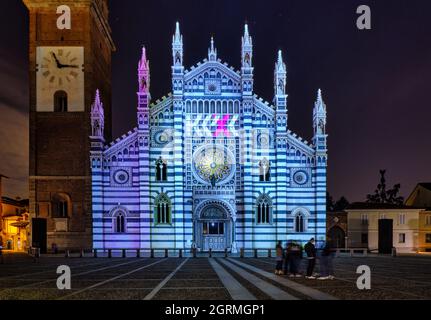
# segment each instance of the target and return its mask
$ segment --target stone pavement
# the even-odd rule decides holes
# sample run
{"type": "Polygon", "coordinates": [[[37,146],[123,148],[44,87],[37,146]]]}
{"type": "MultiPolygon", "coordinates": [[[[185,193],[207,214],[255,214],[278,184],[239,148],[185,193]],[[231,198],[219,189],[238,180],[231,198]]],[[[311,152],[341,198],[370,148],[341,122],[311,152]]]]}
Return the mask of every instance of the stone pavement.
{"type": "MultiPolygon", "coordinates": [[[[226,258],[222,256],[193,258],[166,258],[162,257],[150,258],[89,258],[65,258],[61,256],[43,256],[35,262],[28,255],[6,254],[0,268],[0,299],[78,299],[163,300],[214,300],[287,300],[310,299],[316,300],[347,299],[373,300],[380,299],[431,299],[431,259],[427,257],[388,257],[384,256],[352,257],[342,257],[334,259],[336,280],[312,280],[273,275],[275,263],[274,258],[226,258]],[[59,290],[56,285],[57,277],[56,270],[59,265],[67,265],[72,269],[71,290],[59,290]],[[371,269],[371,290],[359,290],[356,286],[356,268],[360,265],[368,265],[371,269]]],[[[302,271],[307,261],[303,260],[302,271]]]]}

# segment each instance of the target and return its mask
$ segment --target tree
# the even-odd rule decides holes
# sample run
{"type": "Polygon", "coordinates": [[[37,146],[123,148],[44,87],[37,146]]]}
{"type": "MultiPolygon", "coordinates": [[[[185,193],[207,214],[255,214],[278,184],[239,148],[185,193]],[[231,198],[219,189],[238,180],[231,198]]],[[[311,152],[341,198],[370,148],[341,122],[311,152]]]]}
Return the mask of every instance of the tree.
{"type": "Polygon", "coordinates": [[[328,193],[330,192],[326,192],[326,202],[327,212],[333,212],[334,210],[334,202],[332,196],[328,193]]]}
{"type": "Polygon", "coordinates": [[[327,191],[326,202],[327,208],[327,212],[334,212],[341,211],[345,210],[348,205],[350,204],[349,202],[344,196],[340,197],[340,199],[335,202],[334,201],[332,196],[327,191]]]}
{"type": "Polygon", "coordinates": [[[405,199],[401,196],[399,196],[399,193],[401,186],[400,184],[396,184],[390,189],[386,190],[386,181],[385,176],[386,170],[380,170],[380,182],[377,187],[373,194],[367,194],[367,203],[387,204],[402,205],[405,199]]]}
{"type": "Polygon", "coordinates": [[[334,207],[334,211],[344,211],[347,207],[349,205],[349,201],[343,196],[335,203],[334,207]]]}

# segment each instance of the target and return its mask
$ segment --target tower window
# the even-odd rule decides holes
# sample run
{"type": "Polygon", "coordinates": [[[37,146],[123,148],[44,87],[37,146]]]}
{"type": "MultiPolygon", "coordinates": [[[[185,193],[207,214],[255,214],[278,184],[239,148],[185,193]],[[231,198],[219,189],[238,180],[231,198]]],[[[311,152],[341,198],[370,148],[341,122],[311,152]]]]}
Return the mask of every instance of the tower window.
{"type": "Polygon", "coordinates": [[[67,195],[63,194],[55,194],[52,198],[51,204],[52,210],[52,216],[55,218],[67,218],[69,214],[69,206],[70,200],[67,195]]]}
{"type": "Polygon", "coordinates": [[[57,112],[67,112],[68,106],[68,97],[66,92],[64,91],[56,91],[54,95],[54,111],[57,112]]]}

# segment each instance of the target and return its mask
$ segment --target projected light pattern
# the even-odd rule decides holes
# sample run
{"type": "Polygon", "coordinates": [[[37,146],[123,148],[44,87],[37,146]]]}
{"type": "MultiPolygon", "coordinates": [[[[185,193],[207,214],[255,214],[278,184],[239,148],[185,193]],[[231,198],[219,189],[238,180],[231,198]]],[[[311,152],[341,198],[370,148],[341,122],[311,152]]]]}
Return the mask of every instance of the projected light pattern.
{"type": "Polygon", "coordinates": [[[91,120],[94,134],[91,138],[93,239],[94,249],[119,248],[168,248],[185,249],[195,247],[202,251],[227,249],[235,253],[241,248],[273,248],[276,241],[292,239],[303,242],[313,236],[319,241],[326,237],[326,172],[327,162],[326,107],[319,89],[313,112],[314,135],[311,144],[289,130],[286,87],[287,71],[281,51],[277,54],[274,72],[274,105],[269,104],[254,93],[253,47],[247,24],[242,39],[241,70],[237,72],[219,59],[214,39],[211,40],[207,59],[186,70],[183,64],[183,37],[177,24],[172,44],[172,93],[150,105],[150,70],[145,47],[138,65],[138,84],[137,127],[111,143],[106,145],[103,136],[103,106],[98,94],[93,104],[91,120]],[[223,233],[215,235],[206,229],[213,224],[223,227],[223,233]],[[304,222],[303,230],[296,230],[294,220],[300,215],[304,222]],[[264,207],[266,219],[260,219],[264,207]],[[120,233],[117,227],[119,218],[121,223],[120,233]]]}

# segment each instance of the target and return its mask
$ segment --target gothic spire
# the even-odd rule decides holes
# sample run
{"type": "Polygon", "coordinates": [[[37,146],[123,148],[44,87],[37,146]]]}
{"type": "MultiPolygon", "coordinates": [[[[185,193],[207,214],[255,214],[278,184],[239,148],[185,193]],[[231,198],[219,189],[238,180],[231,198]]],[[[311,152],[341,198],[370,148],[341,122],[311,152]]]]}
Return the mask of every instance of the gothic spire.
{"type": "Polygon", "coordinates": [[[96,92],[95,98],[91,108],[91,118],[92,132],[92,136],[103,137],[104,133],[104,111],[103,104],[101,101],[99,89],[97,89],[96,92]]]}
{"type": "Polygon", "coordinates": [[[242,40],[243,47],[247,45],[252,45],[252,39],[250,35],[249,34],[248,24],[246,23],[244,27],[244,34],[242,40]]]}
{"type": "Polygon", "coordinates": [[[144,47],[143,45],[141,58],[138,64],[138,74],[139,92],[144,93],[149,93],[150,83],[150,69],[149,62],[147,59],[145,45],[144,47]]]}
{"type": "Polygon", "coordinates": [[[173,37],[173,43],[179,44],[181,43],[182,45],[182,36],[180,32],[180,26],[179,22],[176,22],[176,28],[175,33],[173,37]]]}
{"type": "Polygon", "coordinates": [[[217,50],[214,45],[214,39],[212,36],[211,39],[210,47],[208,51],[208,58],[210,61],[214,61],[217,60],[217,50]]]}
{"type": "Polygon", "coordinates": [[[146,53],[146,49],[144,45],[142,48],[142,53],[141,58],[138,65],[138,68],[140,71],[149,70],[149,61],[147,61],[146,53]]]}
{"type": "Polygon", "coordinates": [[[282,52],[280,49],[278,52],[277,61],[275,67],[276,72],[285,73],[286,71],[286,66],[284,62],[283,61],[282,52]]]}
{"type": "Polygon", "coordinates": [[[278,52],[277,60],[275,64],[274,77],[274,86],[275,96],[281,95],[285,95],[286,93],[286,66],[284,62],[283,61],[282,52],[280,49],[278,52]]]}
{"type": "Polygon", "coordinates": [[[324,102],[322,97],[322,93],[321,89],[318,89],[317,96],[313,112],[313,124],[315,136],[318,135],[322,135],[326,133],[326,125],[327,117],[326,106],[324,102]]]}
{"type": "Polygon", "coordinates": [[[326,106],[323,100],[322,96],[322,92],[320,88],[319,87],[317,94],[317,98],[315,104],[315,110],[318,112],[326,112],[326,106]]]}
{"type": "Polygon", "coordinates": [[[173,66],[180,67],[183,65],[183,37],[180,31],[180,26],[179,22],[176,22],[176,26],[172,41],[172,48],[173,66]]]}
{"type": "Polygon", "coordinates": [[[101,115],[103,118],[104,112],[103,104],[101,101],[99,89],[97,89],[96,92],[94,102],[92,106],[92,111],[91,109],[92,114],[97,115],[101,115]]]}

